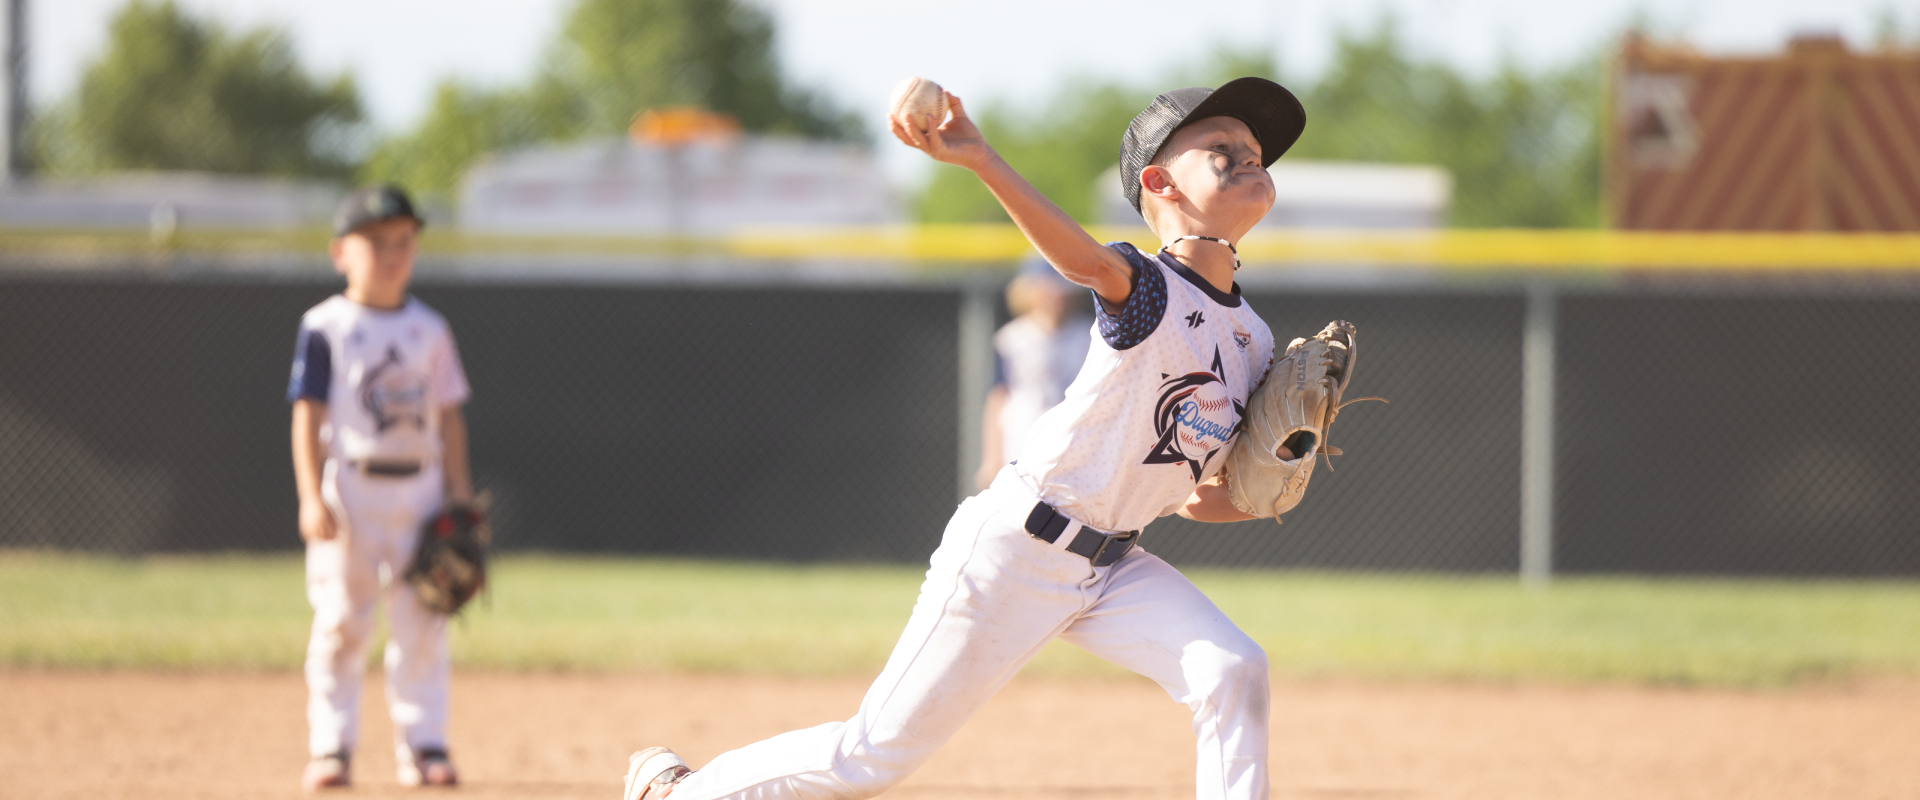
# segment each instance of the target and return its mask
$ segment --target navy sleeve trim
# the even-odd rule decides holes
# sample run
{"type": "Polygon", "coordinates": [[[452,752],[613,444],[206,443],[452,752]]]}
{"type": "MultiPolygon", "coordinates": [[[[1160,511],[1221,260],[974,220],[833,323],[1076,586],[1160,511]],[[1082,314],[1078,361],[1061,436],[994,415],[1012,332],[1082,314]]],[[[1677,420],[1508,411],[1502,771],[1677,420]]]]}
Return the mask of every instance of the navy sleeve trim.
{"type": "Polygon", "coordinates": [[[1107,303],[1096,296],[1096,323],[1103,340],[1114,350],[1126,350],[1141,344],[1158,328],[1166,310],[1168,293],[1164,275],[1156,263],[1143,255],[1133,245],[1123,242],[1117,242],[1106,245],[1127,259],[1133,269],[1131,291],[1124,305],[1116,312],[1110,312],[1107,303]]]}
{"type": "Polygon", "coordinates": [[[1003,355],[995,348],[993,358],[993,377],[990,387],[995,387],[1007,385],[1007,374],[1005,361],[1003,355]]]}
{"type": "Polygon", "coordinates": [[[288,402],[292,403],[304,398],[327,402],[331,383],[331,351],[328,340],[322,332],[302,327],[298,339],[288,392],[288,402]]]}

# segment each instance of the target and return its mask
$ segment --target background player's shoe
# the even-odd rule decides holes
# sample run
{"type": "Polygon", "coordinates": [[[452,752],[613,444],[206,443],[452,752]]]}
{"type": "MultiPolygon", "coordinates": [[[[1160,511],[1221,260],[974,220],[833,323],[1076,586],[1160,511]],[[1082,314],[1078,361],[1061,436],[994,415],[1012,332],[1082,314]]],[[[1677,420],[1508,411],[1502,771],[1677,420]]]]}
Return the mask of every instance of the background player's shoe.
{"type": "Polygon", "coordinates": [[[672,792],[675,785],[692,772],[683,760],[669,748],[654,747],[635,752],[630,758],[629,770],[626,776],[623,800],[663,800],[672,792]]]}
{"type": "Polygon", "coordinates": [[[416,788],[425,786],[440,787],[450,787],[458,784],[458,778],[446,750],[438,748],[423,748],[413,753],[411,759],[404,760],[397,767],[397,780],[403,787],[416,788]]]}
{"type": "Polygon", "coordinates": [[[342,752],[313,758],[303,770],[302,786],[305,791],[312,792],[326,789],[345,788],[350,786],[350,758],[346,753],[342,752]]]}

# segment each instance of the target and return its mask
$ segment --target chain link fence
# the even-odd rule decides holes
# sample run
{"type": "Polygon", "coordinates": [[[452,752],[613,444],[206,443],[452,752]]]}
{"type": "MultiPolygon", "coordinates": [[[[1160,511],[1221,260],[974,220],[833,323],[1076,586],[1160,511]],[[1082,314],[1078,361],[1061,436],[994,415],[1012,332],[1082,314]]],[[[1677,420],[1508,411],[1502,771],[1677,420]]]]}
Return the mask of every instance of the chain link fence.
{"type": "Polygon", "coordinates": [[[1516,296],[1455,293],[1363,294],[1248,290],[1247,299],[1273,329],[1277,345],[1317,332],[1330,319],[1347,319],[1358,327],[1355,381],[1347,396],[1383,396],[1391,404],[1361,403],[1345,410],[1328,440],[1347,453],[1318,465],[1308,497],[1278,525],[1264,520],[1225,525],[1197,523],[1176,517],[1156,522],[1142,542],[1146,548],[1175,562],[1220,565],[1278,565],[1337,568],[1504,571],[1517,569],[1522,301],[1516,296]]]}
{"type": "Polygon", "coordinates": [[[1920,297],[1889,286],[1885,292],[1835,294],[1830,292],[1641,294],[1577,296],[1562,299],[1558,415],[1556,559],[1562,569],[1585,571],[1920,575],[1920,419],[1913,399],[1920,386],[1920,297]]]}
{"type": "MultiPolygon", "coordinates": [[[[498,542],[503,549],[663,554],[764,560],[920,562],[933,548],[958,498],[965,413],[977,413],[978,382],[963,377],[967,304],[998,287],[956,280],[841,281],[756,276],[580,279],[476,277],[482,270],[423,268],[415,292],[452,321],[475,392],[467,409],[477,486],[493,491],[498,542]]],[[[1908,399],[1920,386],[1920,290],[1898,281],[1872,287],[1633,283],[1562,291],[1557,301],[1552,530],[1553,569],[1564,572],[1920,575],[1920,500],[1907,485],[1920,471],[1920,424],[1908,399]]],[[[297,548],[284,388],[299,314],[337,289],[335,278],[306,269],[157,274],[130,263],[125,270],[0,272],[0,545],[130,553],[297,548]]],[[[1518,287],[1263,285],[1249,272],[1248,297],[1282,342],[1341,317],[1359,325],[1361,362],[1353,392],[1393,400],[1348,408],[1331,438],[1344,451],[1287,521],[1205,525],[1169,517],[1148,528],[1144,546],[1178,564],[1479,572],[1520,569],[1523,350],[1528,300],[1518,287]]]]}

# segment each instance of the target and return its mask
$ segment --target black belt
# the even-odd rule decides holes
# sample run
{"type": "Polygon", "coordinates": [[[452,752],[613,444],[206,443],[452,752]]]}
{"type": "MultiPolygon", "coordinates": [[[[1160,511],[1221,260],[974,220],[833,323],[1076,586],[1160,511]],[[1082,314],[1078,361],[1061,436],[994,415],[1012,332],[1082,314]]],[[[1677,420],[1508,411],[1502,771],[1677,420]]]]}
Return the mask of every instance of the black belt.
{"type": "Polygon", "coordinates": [[[388,477],[408,477],[418,474],[422,468],[420,461],[368,461],[350,460],[345,463],[349,469],[371,476],[388,477]]]}
{"type": "MultiPolygon", "coordinates": [[[[1066,545],[1065,550],[1088,559],[1094,567],[1109,566],[1124,557],[1138,541],[1138,530],[1110,534],[1100,532],[1082,525],[1076,532],[1073,540],[1066,545]]],[[[1056,543],[1072,521],[1048,504],[1037,502],[1023,526],[1032,536],[1051,545],[1056,543]]]]}

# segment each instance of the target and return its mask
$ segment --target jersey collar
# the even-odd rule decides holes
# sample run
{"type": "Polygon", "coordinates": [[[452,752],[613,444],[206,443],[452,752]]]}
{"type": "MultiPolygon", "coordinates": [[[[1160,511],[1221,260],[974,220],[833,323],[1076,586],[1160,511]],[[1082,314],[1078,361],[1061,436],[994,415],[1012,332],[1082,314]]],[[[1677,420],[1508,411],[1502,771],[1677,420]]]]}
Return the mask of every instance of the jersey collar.
{"type": "Polygon", "coordinates": [[[1227,308],[1238,308],[1241,304],[1240,288],[1236,281],[1231,285],[1232,292],[1221,292],[1208,281],[1168,254],[1163,252],[1157,255],[1159,260],[1180,277],[1201,290],[1217,303],[1227,308]]]}
{"type": "Polygon", "coordinates": [[[343,292],[334,296],[362,313],[377,315],[397,315],[410,309],[417,301],[415,297],[409,293],[405,295],[401,306],[397,308],[381,308],[359,303],[349,298],[343,292]]]}

